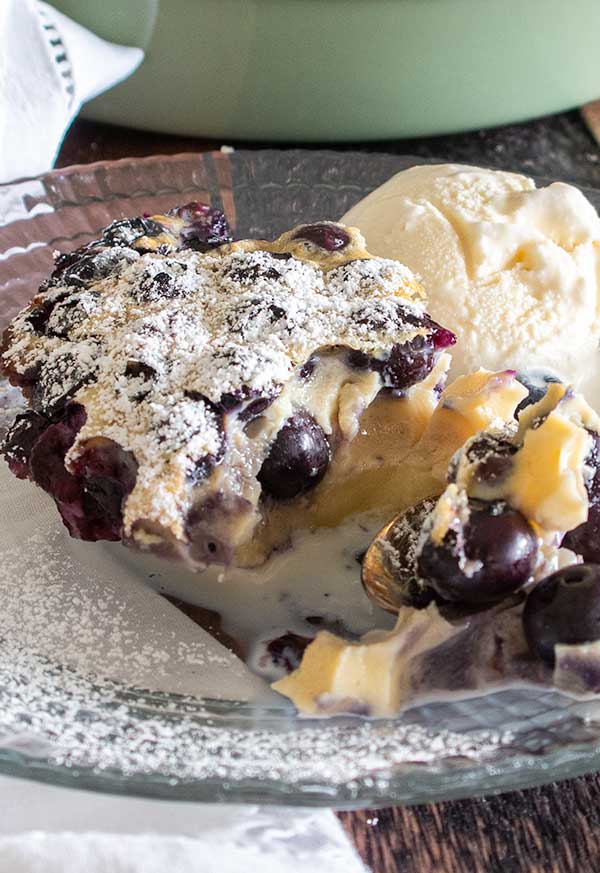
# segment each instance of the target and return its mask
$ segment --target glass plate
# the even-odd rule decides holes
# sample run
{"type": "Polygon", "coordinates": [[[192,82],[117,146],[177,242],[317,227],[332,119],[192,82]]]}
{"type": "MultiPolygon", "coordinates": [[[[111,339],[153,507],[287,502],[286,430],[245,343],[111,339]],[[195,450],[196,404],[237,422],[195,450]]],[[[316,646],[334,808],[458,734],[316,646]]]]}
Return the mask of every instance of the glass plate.
{"type": "MultiPolygon", "coordinates": [[[[102,679],[93,682],[68,665],[45,663],[33,671],[15,656],[0,610],[0,772],[88,789],[188,800],[223,800],[345,807],[431,801],[530,786],[591,771],[600,767],[600,723],[595,721],[595,708],[548,690],[518,688],[449,703],[432,703],[413,708],[396,719],[368,721],[355,717],[321,720],[296,718],[285,705],[208,700],[153,692],[102,679]]],[[[162,211],[186,200],[201,199],[223,208],[239,236],[273,236],[298,222],[339,216],[358,199],[393,173],[419,161],[390,155],[267,150],[126,160],[75,167],[0,187],[0,325],[26,303],[49,270],[53,249],[69,250],[84,243],[115,218],[162,211]]],[[[600,192],[586,191],[595,206],[600,205],[600,192]]]]}

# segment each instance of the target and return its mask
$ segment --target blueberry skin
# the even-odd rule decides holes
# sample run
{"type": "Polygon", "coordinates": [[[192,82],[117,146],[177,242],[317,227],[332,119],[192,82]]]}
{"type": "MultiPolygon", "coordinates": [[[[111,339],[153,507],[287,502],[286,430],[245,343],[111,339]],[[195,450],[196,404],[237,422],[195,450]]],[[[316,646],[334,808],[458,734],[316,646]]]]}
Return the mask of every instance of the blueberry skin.
{"type": "Polygon", "coordinates": [[[430,538],[425,541],[418,559],[418,572],[444,600],[468,604],[491,603],[501,600],[524,585],[532,575],[536,560],[538,547],[537,538],[531,526],[520,512],[503,504],[470,500],[471,513],[464,531],[464,554],[467,560],[481,563],[481,568],[468,575],[460,568],[456,536],[451,530],[441,544],[434,543],[430,538]]]}
{"type": "Polygon", "coordinates": [[[292,238],[295,240],[300,240],[307,241],[320,248],[332,253],[340,250],[346,247],[350,241],[350,236],[346,229],[339,225],[327,222],[319,222],[309,225],[305,225],[298,229],[292,238]]]}
{"type": "Polygon", "coordinates": [[[302,411],[289,418],[277,435],[257,477],[265,494],[277,500],[291,499],[316,486],[324,476],[330,460],[330,447],[323,429],[308,412],[302,411]]]}
{"type": "Polygon", "coordinates": [[[558,377],[552,374],[541,371],[533,371],[529,372],[521,372],[517,373],[516,378],[528,391],[528,396],[521,401],[515,411],[515,417],[518,418],[521,412],[528,407],[538,402],[544,397],[547,392],[549,384],[555,383],[559,384],[563,381],[558,377]]]}
{"type": "Polygon", "coordinates": [[[531,651],[550,666],[554,666],[555,658],[554,645],[559,644],[578,644],[600,640],[600,564],[580,564],[561,569],[540,582],[528,595],[522,617],[525,636],[531,651]]]}
{"type": "Polygon", "coordinates": [[[30,477],[29,463],[33,448],[38,440],[51,423],[47,418],[32,410],[27,410],[16,417],[0,446],[0,450],[13,474],[20,479],[25,479],[30,477]]]}
{"type": "Polygon", "coordinates": [[[564,538],[563,545],[582,557],[585,562],[600,563],[600,438],[597,434],[589,432],[594,441],[592,449],[586,460],[586,465],[593,470],[592,477],[585,483],[589,502],[588,518],[585,522],[573,530],[568,532],[564,538]]]}

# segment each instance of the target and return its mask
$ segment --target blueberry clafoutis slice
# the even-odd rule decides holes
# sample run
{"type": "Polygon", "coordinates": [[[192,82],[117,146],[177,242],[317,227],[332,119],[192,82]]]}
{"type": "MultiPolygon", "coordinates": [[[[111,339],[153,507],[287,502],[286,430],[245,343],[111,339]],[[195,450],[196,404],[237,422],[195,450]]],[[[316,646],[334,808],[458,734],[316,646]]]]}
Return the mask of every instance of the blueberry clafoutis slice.
{"type": "Polygon", "coordinates": [[[284,547],[297,527],[337,523],[365,494],[349,495],[350,469],[368,474],[370,460],[357,461],[350,447],[370,443],[361,418],[369,411],[373,430],[379,413],[415,409],[416,419],[424,422],[440,396],[454,335],[432,321],[424,309],[422,289],[409,270],[397,262],[370,256],[358,231],[331,221],[298,226],[273,241],[249,240],[234,242],[223,214],[196,202],[161,215],[114,222],[97,241],[56,259],[55,269],[34,300],[6,329],[2,347],[2,371],[24,392],[31,408],[16,419],[4,442],[3,453],[15,476],[32,479],[53,497],[71,535],[89,540],[110,539],[184,560],[196,570],[216,562],[244,567],[261,565],[275,549],[284,547]]]}

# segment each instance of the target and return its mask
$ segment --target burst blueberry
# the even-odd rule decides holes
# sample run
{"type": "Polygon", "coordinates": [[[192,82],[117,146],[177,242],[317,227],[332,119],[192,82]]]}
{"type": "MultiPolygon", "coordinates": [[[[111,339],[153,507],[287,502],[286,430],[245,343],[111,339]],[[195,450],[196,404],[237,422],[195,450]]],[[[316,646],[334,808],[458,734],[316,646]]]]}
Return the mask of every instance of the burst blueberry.
{"type": "Polygon", "coordinates": [[[560,644],[574,645],[600,641],[600,564],[578,564],[561,569],[537,584],[528,595],[523,614],[523,625],[526,638],[531,651],[552,667],[555,660],[555,645],[560,644]]]}

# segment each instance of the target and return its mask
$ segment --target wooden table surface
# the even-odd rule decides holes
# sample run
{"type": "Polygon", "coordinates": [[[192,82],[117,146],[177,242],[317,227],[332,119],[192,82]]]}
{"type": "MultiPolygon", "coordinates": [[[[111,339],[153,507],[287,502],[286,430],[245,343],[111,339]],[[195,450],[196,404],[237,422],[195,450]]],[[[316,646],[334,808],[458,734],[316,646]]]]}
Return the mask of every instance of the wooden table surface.
{"type": "MultiPolygon", "coordinates": [[[[600,777],[595,775],[530,790],[477,799],[418,806],[340,813],[339,817],[370,870],[376,873],[511,873],[518,870],[533,873],[600,872],[600,777]]],[[[572,112],[526,124],[460,135],[390,143],[353,144],[349,147],[435,157],[523,171],[600,187],[600,150],[577,112],[572,112]]],[[[221,146],[220,142],[151,134],[78,120],[69,133],[58,158],[58,166],[124,157],[206,150],[221,146]]]]}

